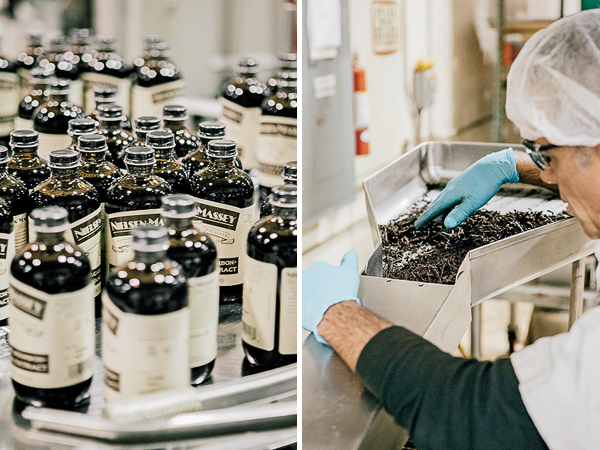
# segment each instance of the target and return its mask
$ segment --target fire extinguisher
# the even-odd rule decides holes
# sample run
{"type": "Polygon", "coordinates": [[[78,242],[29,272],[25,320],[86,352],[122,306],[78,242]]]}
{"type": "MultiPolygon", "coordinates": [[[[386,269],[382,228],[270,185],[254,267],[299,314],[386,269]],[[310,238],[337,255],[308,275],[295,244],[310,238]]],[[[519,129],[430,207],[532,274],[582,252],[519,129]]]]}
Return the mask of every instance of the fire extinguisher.
{"type": "Polygon", "coordinates": [[[354,81],[353,104],[353,115],[356,140],[356,155],[369,155],[369,132],[368,127],[370,114],[369,113],[369,108],[368,95],[366,89],[365,69],[357,65],[356,54],[353,59],[353,75],[354,81]]]}

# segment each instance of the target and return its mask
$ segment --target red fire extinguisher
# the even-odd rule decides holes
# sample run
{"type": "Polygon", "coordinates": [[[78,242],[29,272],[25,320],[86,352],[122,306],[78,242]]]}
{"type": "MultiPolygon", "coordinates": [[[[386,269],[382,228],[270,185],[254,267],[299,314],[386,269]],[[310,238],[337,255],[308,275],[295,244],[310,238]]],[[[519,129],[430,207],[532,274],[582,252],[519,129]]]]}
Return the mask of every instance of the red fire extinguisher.
{"type": "Polygon", "coordinates": [[[368,128],[369,120],[369,108],[368,95],[366,89],[365,69],[356,64],[356,55],[353,62],[354,87],[353,98],[353,114],[356,139],[356,155],[369,155],[369,132],[368,128]]]}

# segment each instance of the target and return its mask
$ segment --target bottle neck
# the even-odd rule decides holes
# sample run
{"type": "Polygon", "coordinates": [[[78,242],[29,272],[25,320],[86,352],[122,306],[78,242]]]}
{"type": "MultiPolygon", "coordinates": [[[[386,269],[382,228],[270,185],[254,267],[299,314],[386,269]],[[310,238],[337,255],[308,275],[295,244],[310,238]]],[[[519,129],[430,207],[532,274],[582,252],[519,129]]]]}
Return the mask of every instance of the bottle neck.
{"type": "Polygon", "coordinates": [[[89,152],[85,151],[87,152],[80,152],[81,158],[82,163],[100,163],[105,161],[105,151],[99,152],[89,152]]]}
{"type": "Polygon", "coordinates": [[[287,82],[279,82],[278,85],[278,91],[281,92],[288,94],[295,94],[297,91],[297,87],[296,83],[291,84],[287,82]]]}
{"type": "Polygon", "coordinates": [[[39,230],[36,234],[36,242],[41,243],[48,245],[58,244],[59,243],[64,242],[64,231],[58,232],[39,232],[39,230]]]}
{"type": "Polygon", "coordinates": [[[200,143],[200,147],[204,148],[205,150],[208,146],[208,143],[213,140],[218,139],[225,139],[225,136],[220,136],[222,137],[210,138],[202,138],[204,137],[199,138],[200,143]]]}
{"type": "Polygon", "coordinates": [[[167,250],[161,250],[155,251],[157,250],[150,251],[134,250],[134,254],[133,261],[138,262],[149,264],[155,263],[156,262],[165,260],[167,256],[167,250]]]}
{"type": "Polygon", "coordinates": [[[77,176],[78,171],[78,167],[74,167],[76,168],[70,168],[66,169],[62,168],[51,168],[51,173],[53,178],[57,179],[66,180],[75,179],[77,176]]]}
{"type": "Polygon", "coordinates": [[[209,158],[210,164],[216,168],[223,169],[234,169],[235,167],[235,157],[210,157],[209,155],[209,158]]]}
{"type": "Polygon", "coordinates": [[[122,118],[118,118],[116,119],[111,119],[107,120],[105,119],[101,119],[99,120],[101,129],[102,128],[104,128],[111,131],[114,130],[120,130],[121,126],[122,118]]]}
{"type": "Polygon", "coordinates": [[[127,164],[126,162],[127,169],[129,174],[133,176],[149,176],[153,173],[154,165],[154,164],[137,165],[127,164]]]}
{"type": "Polygon", "coordinates": [[[193,222],[191,217],[182,218],[178,218],[166,217],[165,220],[165,224],[167,228],[172,228],[178,230],[185,230],[193,228],[193,222]]]}
{"type": "Polygon", "coordinates": [[[158,161],[158,159],[165,160],[174,160],[174,147],[170,148],[155,148],[155,156],[158,161]]]}
{"type": "Polygon", "coordinates": [[[280,206],[272,205],[273,209],[273,215],[279,217],[281,217],[285,219],[293,220],[297,219],[297,208],[295,207],[284,207],[280,206]]]}
{"type": "Polygon", "coordinates": [[[64,93],[51,93],[49,99],[50,102],[55,102],[59,104],[66,103],[68,103],[68,94],[64,93]]]}
{"type": "Polygon", "coordinates": [[[284,184],[287,185],[297,185],[297,180],[288,179],[284,178],[284,184]]]}
{"type": "Polygon", "coordinates": [[[136,130],[135,133],[139,141],[145,144],[146,140],[146,137],[148,133],[148,131],[146,131],[136,130]]]}
{"type": "Polygon", "coordinates": [[[174,132],[186,129],[185,124],[185,120],[173,120],[163,119],[164,124],[165,128],[167,128],[174,132]]]}
{"type": "Polygon", "coordinates": [[[112,98],[110,99],[96,99],[95,101],[96,109],[95,107],[96,111],[100,105],[111,105],[115,104],[116,100],[117,99],[112,98]]]}
{"type": "Polygon", "coordinates": [[[36,145],[37,146],[25,147],[13,147],[14,155],[22,159],[30,159],[38,157],[37,150],[38,152],[38,146],[36,145]]]}

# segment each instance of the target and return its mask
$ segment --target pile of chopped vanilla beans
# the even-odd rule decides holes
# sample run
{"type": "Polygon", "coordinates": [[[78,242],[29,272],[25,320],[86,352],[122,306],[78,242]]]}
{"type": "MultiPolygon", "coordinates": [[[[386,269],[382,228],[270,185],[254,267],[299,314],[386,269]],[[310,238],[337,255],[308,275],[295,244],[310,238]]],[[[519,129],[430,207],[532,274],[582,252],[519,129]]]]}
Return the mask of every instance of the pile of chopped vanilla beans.
{"type": "Polygon", "coordinates": [[[493,242],[548,224],[568,218],[568,214],[555,214],[551,212],[528,212],[518,211],[502,214],[497,212],[480,210],[475,212],[456,228],[450,229],[444,227],[441,220],[434,220],[421,229],[416,229],[413,224],[426,208],[422,200],[415,203],[409,213],[380,228],[382,238],[383,262],[383,277],[390,278],[440,284],[454,284],[460,266],[469,251],[493,242]]]}

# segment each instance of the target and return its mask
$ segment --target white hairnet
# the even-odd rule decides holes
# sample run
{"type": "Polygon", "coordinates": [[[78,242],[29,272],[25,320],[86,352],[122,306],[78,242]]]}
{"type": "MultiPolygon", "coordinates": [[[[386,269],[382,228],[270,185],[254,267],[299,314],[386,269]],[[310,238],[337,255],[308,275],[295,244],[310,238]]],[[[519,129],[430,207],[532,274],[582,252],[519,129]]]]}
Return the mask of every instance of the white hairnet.
{"type": "Polygon", "coordinates": [[[522,138],[533,140],[544,137],[553,145],[592,146],[600,145],[600,9],[592,9],[558,20],[545,29],[537,32],[527,41],[509,71],[507,85],[506,116],[519,128],[522,138]]]}

